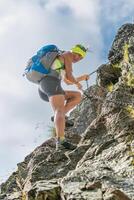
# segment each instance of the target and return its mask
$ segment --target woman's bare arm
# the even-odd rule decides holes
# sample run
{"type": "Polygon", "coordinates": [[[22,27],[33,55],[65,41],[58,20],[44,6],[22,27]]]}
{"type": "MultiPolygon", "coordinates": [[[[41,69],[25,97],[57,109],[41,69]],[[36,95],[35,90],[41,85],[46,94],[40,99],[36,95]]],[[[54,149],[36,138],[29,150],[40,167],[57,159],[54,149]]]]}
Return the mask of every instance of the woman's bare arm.
{"type": "Polygon", "coordinates": [[[67,52],[64,56],[65,71],[65,75],[64,80],[66,84],[76,84],[77,88],[81,90],[82,88],[82,86],[73,75],[72,71],[73,73],[72,66],[72,60],[69,52],[67,52]]]}
{"type": "Polygon", "coordinates": [[[70,54],[68,51],[64,56],[65,71],[65,80],[67,80],[71,83],[74,84],[78,83],[78,82],[75,77],[74,78],[72,71],[73,73],[72,66],[72,59],[70,58],[70,54]]]}
{"type": "Polygon", "coordinates": [[[83,74],[85,75],[82,75],[76,78],[76,79],[79,83],[81,81],[88,80],[89,79],[89,75],[87,74],[83,74]]]}

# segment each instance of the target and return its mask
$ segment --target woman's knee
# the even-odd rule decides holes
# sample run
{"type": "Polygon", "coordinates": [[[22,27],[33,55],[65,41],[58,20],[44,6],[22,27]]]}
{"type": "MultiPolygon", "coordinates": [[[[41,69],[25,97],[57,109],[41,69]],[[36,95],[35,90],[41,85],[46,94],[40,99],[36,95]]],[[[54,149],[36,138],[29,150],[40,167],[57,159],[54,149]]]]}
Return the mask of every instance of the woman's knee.
{"type": "Polygon", "coordinates": [[[63,110],[64,110],[64,103],[65,99],[64,95],[54,95],[56,96],[49,97],[49,101],[52,107],[54,112],[59,112],[63,110]]]}
{"type": "Polygon", "coordinates": [[[55,117],[60,120],[64,118],[65,116],[65,114],[64,109],[58,108],[60,109],[56,109],[54,115],[55,113],[55,117]]]}
{"type": "Polygon", "coordinates": [[[76,94],[76,98],[78,102],[80,102],[82,98],[82,96],[80,92],[77,92],[76,94]]]}

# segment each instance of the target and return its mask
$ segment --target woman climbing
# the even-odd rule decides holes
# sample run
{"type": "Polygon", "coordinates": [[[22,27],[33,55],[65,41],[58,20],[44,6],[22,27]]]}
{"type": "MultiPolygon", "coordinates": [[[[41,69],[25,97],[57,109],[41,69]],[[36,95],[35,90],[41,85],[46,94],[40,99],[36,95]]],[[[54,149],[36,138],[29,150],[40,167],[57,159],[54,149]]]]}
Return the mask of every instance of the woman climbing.
{"type": "Polygon", "coordinates": [[[49,102],[54,112],[54,121],[56,132],[56,150],[64,148],[72,150],[76,148],[76,146],[68,141],[67,140],[64,133],[65,127],[65,115],[72,109],[81,102],[81,93],[78,91],[70,91],[66,90],[64,91],[61,86],[61,80],[63,80],[67,85],[73,84],[71,85],[75,84],[80,91],[82,88],[81,81],[90,79],[89,78],[89,74],[85,74],[79,77],[75,78],[73,74],[72,65],[72,64],[77,62],[84,58],[87,52],[87,50],[83,45],[79,44],[77,44],[69,51],[65,51],[56,57],[51,67],[51,71],[48,75],[41,79],[41,80],[39,84],[39,94],[42,99],[49,102]]]}

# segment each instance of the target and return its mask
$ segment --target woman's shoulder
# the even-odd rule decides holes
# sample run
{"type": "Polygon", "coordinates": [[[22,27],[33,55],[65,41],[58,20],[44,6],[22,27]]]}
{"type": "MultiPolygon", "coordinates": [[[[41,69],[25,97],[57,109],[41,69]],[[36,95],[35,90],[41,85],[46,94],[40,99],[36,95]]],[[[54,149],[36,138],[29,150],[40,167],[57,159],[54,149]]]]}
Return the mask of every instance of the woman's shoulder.
{"type": "Polygon", "coordinates": [[[67,57],[70,56],[71,56],[71,52],[70,51],[66,51],[61,54],[66,57],[67,55],[67,57]]]}
{"type": "Polygon", "coordinates": [[[70,60],[71,62],[72,58],[72,55],[70,51],[68,51],[64,52],[61,56],[61,58],[65,59],[63,60],[68,60],[69,61],[70,60]]]}

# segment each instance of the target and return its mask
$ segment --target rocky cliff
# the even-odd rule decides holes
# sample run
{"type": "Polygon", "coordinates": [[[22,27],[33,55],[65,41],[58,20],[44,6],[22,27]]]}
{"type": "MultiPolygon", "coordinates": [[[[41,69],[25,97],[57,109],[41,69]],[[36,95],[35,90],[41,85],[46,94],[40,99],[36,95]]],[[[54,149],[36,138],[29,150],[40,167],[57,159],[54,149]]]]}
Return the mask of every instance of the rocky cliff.
{"type": "Polygon", "coordinates": [[[6,182],[1,185],[1,189],[0,200],[134,200],[134,24],[125,24],[119,29],[108,55],[109,63],[104,64],[99,67],[97,73],[97,83],[86,90],[82,101],[70,115],[70,119],[74,119],[74,126],[70,128],[66,129],[66,137],[78,145],[74,151],[56,151],[54,137],[48,140],[38,147],[29,155],[25,158],[23,162],[19,163],[17,171],[12,174],[6,182]]]}

